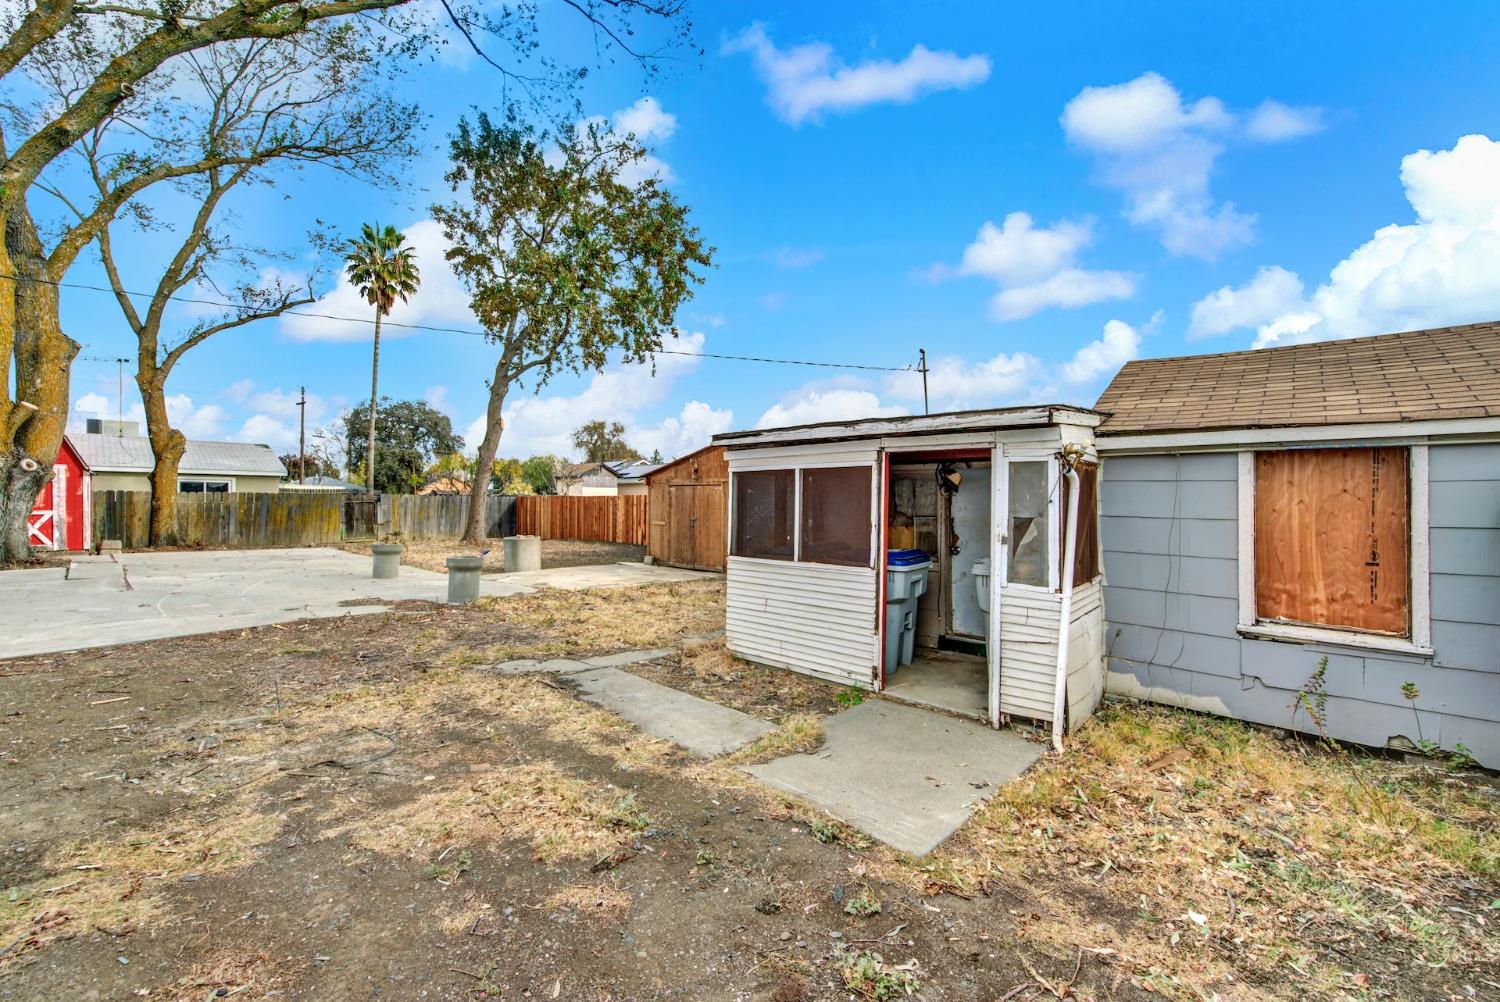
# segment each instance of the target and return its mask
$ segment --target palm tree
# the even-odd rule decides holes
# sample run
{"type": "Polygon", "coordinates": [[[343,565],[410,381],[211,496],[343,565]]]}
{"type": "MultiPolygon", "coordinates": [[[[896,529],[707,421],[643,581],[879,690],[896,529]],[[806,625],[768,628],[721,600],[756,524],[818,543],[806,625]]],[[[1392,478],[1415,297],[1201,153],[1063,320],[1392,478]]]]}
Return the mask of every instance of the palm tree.
{"type": "Polygon", "coordinates": [[[420,285],[420,276],[412,248],[404,246],[405,236],[393,227],[365,224],[360,237],[349,241],[345,262],[347,279],[375,309],[372,381],[366,463],[366,486],[368,494],[375,491],[375,434],[377,403],[379,348],[382,317],[389,314],[397,299],[408,301],[420,285]]]}

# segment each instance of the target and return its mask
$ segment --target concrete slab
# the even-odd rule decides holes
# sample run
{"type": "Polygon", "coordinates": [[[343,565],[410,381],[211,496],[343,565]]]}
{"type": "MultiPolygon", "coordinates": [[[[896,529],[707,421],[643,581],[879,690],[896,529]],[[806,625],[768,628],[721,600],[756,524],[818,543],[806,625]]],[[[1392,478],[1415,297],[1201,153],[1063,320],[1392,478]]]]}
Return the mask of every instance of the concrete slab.
{"type": "Polygon", "coordinates": [[[559,658],[542,661],[534,659],[518,659],[497,664],[492,669],[498,673],[505,675],[534,674],[566,674],[591,670],[597,667],[585,661],[559,658]]]}
{"type": "Polygon", "coordinates": [[[892,847],[916,855],[927,855],[958,828],[984,800],[1031,765],[1045,750],[1016,733],[876,698],[825,720],[826,744],[811,755],[796,755],[745,768],[751,775],[772,786],[798,796],[892,847]]]}
{"type": "MultiPolygon", "coordinates": [[[[73,558],[69,567],[0,571],[0,607],[6,610],[4,631],[0,631],[0,659],[214,632],[295,620],[382,612],[382,605],[344,606],[348,600],[445,600],[447,575],[404,566],[396,579],[372,580],[371,558],[327,547],[231,551],[132,553],[73,558]]],[[[656,566],[611,564],[485,576],[481,594],[497,596],[528,594],[545,587],[568,589],[633,586],[713,577],[704,573],[656,566]]]]}
{"type": "Polygon", "coordinates": [[[987,712],[988,671],[985,659],[962,654],[921,650],[912,664],[901,667],[888,677],[884,692],[888,697],[920,705],[933,707],[981,720],[987,712]]]}
{"type": "Polygon", "coordinates": [[[583,699],[616,713],[649,734],[677,744],[698,757],[709,758],[728,753],[774,730],[770,724],[744,713],[613,668],[600,668],[567,676],[583,699]]]}
{"type": "Polygon", "coordinates": [[[615,667],[642,663],[659,659],[676,653],[671,649],[647,649],[649,650],[626,651],[583,659],[590,665],[597,667],[615,667]]]}

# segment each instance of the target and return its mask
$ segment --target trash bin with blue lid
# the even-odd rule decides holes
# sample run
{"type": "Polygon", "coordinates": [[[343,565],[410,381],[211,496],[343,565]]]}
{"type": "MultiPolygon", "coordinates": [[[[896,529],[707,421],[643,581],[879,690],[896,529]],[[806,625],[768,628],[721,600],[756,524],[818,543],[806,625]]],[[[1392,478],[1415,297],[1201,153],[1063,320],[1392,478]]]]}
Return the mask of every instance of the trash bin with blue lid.
{"type": "Polygon", "coordinates": [[[885,670],[887,675],[893,674],[901,665],[913,663],[916,623],[919,599],[927,590],[931,558],[921,549],[888,550],[886,570],[886,603],[885,670]]]}

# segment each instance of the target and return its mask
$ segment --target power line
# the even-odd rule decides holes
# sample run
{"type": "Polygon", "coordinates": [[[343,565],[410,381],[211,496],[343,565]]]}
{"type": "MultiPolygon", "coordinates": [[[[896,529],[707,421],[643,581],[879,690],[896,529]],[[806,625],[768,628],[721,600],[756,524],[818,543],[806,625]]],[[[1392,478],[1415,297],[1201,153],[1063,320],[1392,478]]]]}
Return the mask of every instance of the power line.
{"type": "MultiPolygon", "coordinates": [[[[885,366],[856,363],[793,359],[689,351],[662,348],[652,354],[658,354],[775,364],[885,372],[915,372],[912,366],[885,366]]],[[[416,331],[488,337],[483,331],[419,324],[404,323],[383,319],[382,326],[416,331]]],[[[116,294],[113,288],[74,282],[66,282],[14,275],[0,275],[15,281],[30,281],[57,287],[116,294]]],[[[303,310],[286,310],[282,315],[373,325],[374,321],[369,318],[350,317],[303,310]]],[[[238,309],[243,304],[173,295],[165,297],[170,301],[193,305],[210,306],[222,309],[238,309]]],[[[155,294],[123,289],[125,295],[149,299],[155,294]]]]}

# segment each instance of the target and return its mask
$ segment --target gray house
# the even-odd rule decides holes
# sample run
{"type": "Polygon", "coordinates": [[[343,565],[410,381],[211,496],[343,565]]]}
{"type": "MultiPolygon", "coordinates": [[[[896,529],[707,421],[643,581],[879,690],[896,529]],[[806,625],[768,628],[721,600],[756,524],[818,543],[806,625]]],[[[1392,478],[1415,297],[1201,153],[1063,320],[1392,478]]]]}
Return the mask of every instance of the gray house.
{"type": "Polygon", "coordinates": [[[1107,416],[1099,428],[1108,691],[1312,733],[1317,725],[1296,707],[1298,691],[1312,682],[1324,658],[1325,728],[1332,737],[1375,746],[1435,743],[1450,751],[1462,745],[1484,765],[1500,767],[1500,322],[1244,352],[1129,362],[1096,404],[1107,416]]]}
{"type": "MultiPolygon", "coordinates": [[[[178,490],[191,493],[276,493],[287,470],[267,444],[189,440],[178,470],[178,490]]],[[[67,437],[91,474],[91,490],[149,491],[154,460],[149,439],[140,435],[137,422],[102,422],[90,418],[86,433],[69,433],[67,437]]]]}

